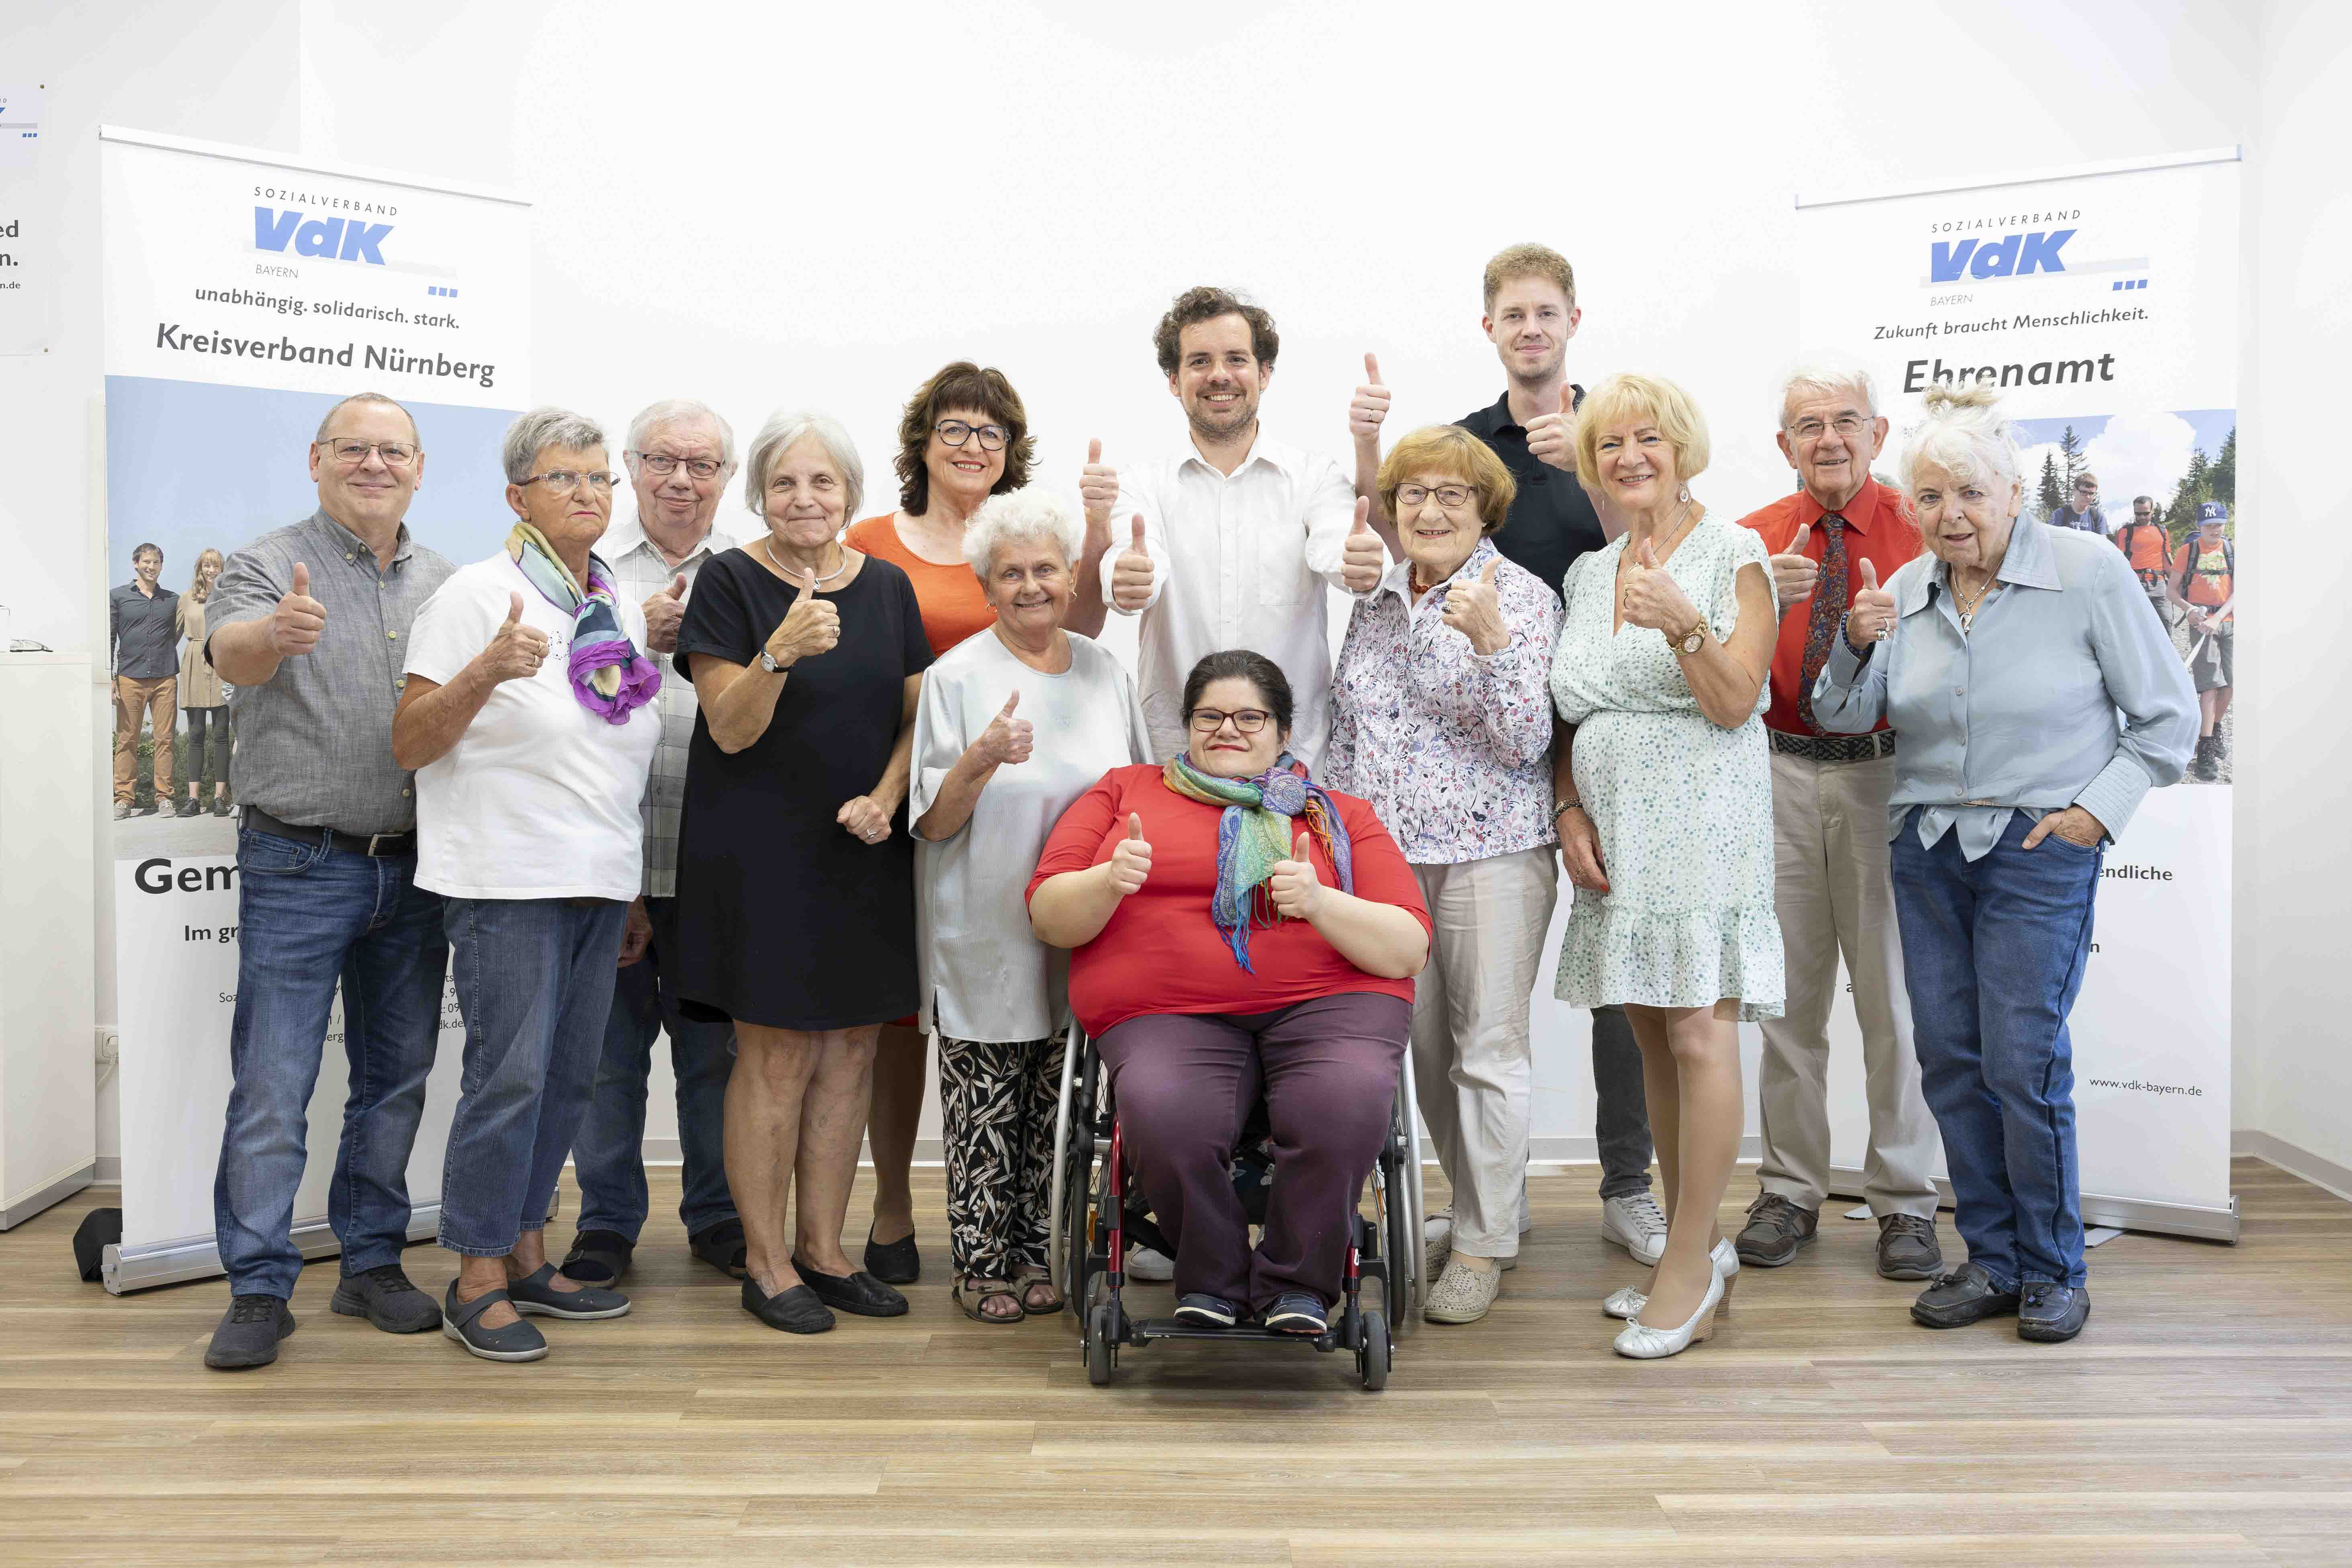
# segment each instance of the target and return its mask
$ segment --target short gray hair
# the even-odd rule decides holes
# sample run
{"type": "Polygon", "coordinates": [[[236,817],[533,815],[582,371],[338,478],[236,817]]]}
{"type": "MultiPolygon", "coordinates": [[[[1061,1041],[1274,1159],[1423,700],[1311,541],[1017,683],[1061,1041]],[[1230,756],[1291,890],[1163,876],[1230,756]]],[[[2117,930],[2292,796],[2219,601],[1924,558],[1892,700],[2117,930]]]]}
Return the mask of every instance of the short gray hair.
{"type": "Polygon", "coordinates": [[[1937,381],[1926,389],[1926,418],[1914,431],[1899,468],[1906,491],[1916,491],[1917,474],[1924,468],[1938,468],[1957,482],[2020,481],[2023,463],[2009,419],[2000,412],[1997,389],[1980,383],[1959,385],[1937,381]]]}
{"type": "Polygon", "coordinates": [[[640,451],[654,431],[667,425],[706,418],[717,426],[723,461],[731,470],[736,461],[735,440],[730,424],[711,406],[693,399],[675,398],[657,401],[639,412],[628,426],[625,445],[625,451],[640,451]]]}
{"type": "Polygon", "coordinates": [[[397,409],[408,422],[413,435],[418,434],[416,422],[412,413],[390,395],[372,391],[363,391],[342,398],[331,406],[322,418],[314,437],[314,443],[328,439],[329,428],[337,415],[345,407],[354,404],[376,404],[397,409]]]}
{"type": "Polygon", "coordinates": [[[552,405],[541,407],[518,416],[507,429],[502,447],[503,469],[509,484],[520,484],[531,477],[533,464],[541,452],[552,447],[577,450],[608,446],[604,429],[587,416],[552,405]]]}
{"type": "Polygon", "coordinates": [[[777,412],[768,419],[751,443],[746,457],[744,500],[753,516],[765,519],[764,493],[773,464],[803,437],[814,436],[843,479],[846,493],[845,519],[855,519],[863,501],[864,475],[863,463],[846,428],[828,416],[809,412],[777,412]]]}
{"type": "Polygon", "coordinates": [[[1083,546],[1083,522],[1067,498],[1045,486],[1033,485],[988,498],[969,518],[962,541],[963,553],[978,578],[987,580],[999,550],[1022,542],[1050,540],[1061,548],[1066,563],[1076,564],[1083,546]]]}
{"type": "Polygon", "coordinates": [[[1859,362],[1840,355],[1809,359],[1794,367],[1782,381],[1779,405],[1775,411],[1775,428],[1785,428],[1790,404],[1801,395],[1826,396],[1850,392],[1859,399],[1864,411],[1874,418],[1880,413],[1874,380],[1867,368],[1859,362]]]}

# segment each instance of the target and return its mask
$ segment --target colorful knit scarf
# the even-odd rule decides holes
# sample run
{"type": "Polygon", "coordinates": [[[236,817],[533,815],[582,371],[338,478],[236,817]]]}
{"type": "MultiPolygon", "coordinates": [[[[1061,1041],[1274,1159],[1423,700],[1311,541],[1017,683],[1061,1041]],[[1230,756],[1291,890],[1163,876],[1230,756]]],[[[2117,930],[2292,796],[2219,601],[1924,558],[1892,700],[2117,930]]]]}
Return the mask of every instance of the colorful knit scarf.
{"type": "Polygon", "coordinates": [[[573,618],[567,673],[580,704],[614,724],[626,723],[632,711],[656,698],[663,681],[658,668],[640,654],[622,628],[608,567],[593,554],[590,555],[585,593],[538,529],[527,521],[518,521],[507,539],[506,550],[528,580],[551,603],[573,618]]]}
{"type": "Polygon", "coordinates": [[[1270,879],[1275,863],[1290,858],[1294,848],[1293,820],[1303,815],[1334,868],[1343,891],[1353,892],[1351,844],[1346,826],[1327,790],[1308,781],[1305,765],[1285,751],[1273,770],[1251,779],[1217,778],[1196,769],[1181,752],[1164,763],[1163,782],[1172,792],[1191,799],[1223,807],[1218,829],[1218,880],[1210,912],[1218,929],[1224,933],[1239,965],[1254,973],[1248,953],[1248,931],[1253,923],[1270,926],[1278,918],[1258,890],[1270,879]]]}

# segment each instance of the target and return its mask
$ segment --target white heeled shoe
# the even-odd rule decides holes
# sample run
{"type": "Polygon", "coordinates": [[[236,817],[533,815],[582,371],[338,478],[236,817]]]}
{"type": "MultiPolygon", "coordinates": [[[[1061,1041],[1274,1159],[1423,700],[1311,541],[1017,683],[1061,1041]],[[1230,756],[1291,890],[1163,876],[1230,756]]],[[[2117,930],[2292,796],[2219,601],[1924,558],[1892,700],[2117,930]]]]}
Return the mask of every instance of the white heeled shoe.
{"type": "Polygon", "coordinates": [[[1712,1336],[1717,1313],[1726,1293],[1727,1282],[1721,1274],[1711,1274],[1709,1284],[1696,1310],[1689,1320],[1675,1329],[1651,1328],[1633,1319],[1612,1342],[1616,1353],[1633,1359],[1662,1359],[1676,1355],[1712,1336]]]}
{"type": "MultiPolygon", "coordinates": [[[[1724,1282],[1722,1310],[1728,1312],[1733,1287],[1740,1271],[1740,1263],[1734,1245],[1728,1237],[1718,1241],[1710,1252],[1710,1259],[1717,1274],[1724,1282]]],[[[1613,1319],[1630,1321],[1637,1318],[1647,1299],[1645,1293],[1626,1286],[1611,1293],[1601,1303],[1604,1314],[1613,1319]]]]}

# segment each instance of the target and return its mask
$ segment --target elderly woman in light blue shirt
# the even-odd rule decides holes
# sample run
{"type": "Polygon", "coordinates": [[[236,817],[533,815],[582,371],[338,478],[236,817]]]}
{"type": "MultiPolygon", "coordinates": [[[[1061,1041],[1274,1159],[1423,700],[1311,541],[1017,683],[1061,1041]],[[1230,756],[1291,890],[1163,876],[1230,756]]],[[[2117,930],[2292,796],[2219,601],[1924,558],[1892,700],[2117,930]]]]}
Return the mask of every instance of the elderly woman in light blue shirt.
{"type": "Polygon", "coordinates": [[[2186,671],[2124,558],[2101,539],[2021,517],[2021,458],[1991,389],[1937,387],[1903,469],[1928,551],[1878,586],[1870,569],[1813,694],[1814,713],[1826,730],[1859,734],[1885,717],[1900,736],[1890,825],[1893,883],[1925,1093],[1942,1134],[1969,1263],[1932,1283],[1910,1309],[1921,1325],[1947,1329],[2015,1311],[2021,1339],[2057,1342],[2075,1337],[2089,1314],[2067,1021],[2089,955],[2101,859],[2149,789],[2179,780],[2197,737],[2198,706],[2186,671]]]}

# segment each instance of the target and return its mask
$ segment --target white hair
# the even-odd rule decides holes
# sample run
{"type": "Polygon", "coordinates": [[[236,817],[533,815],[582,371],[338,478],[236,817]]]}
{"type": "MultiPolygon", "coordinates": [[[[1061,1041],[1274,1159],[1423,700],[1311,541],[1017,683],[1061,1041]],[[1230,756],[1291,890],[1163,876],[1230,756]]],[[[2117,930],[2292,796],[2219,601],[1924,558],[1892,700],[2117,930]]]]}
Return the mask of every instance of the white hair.
{"type": "Polygon", "coordinates": [[[844,483],[845,493],[845,518],[855,519],[863,500],[864,467],[848,431],[836,419],[815,412],[780,412],[771,416],[751,442],[745,459],[744,502],[754,516],[765,519],[764,496],[772,465],[803,437],[814,436],[821,444],[844,483]]]}
{"type": "Polygon", "coordinates": [[[509,426],[502,445],[502,464],[509,483],[520,484],[531,477],[533,466],[540,453],[551,447],[582,450],[607,446],[604,429],[589,416],[559,407],[542,406],[518,416],[509,426]]]}
{"type": "Polygon", "coordinates": [[[1833,396],[1843,393],[1854,395],[1866,414],[1875,418],[1880,411],[1876,401],[1874,383],[1867,368],[1859,362],[1842,355],[1830,355],[1807,359],[1792,368],[1783,379],[1779,405],[1775,411],[1775,428],[1786,428],[1790,405],[1801,396],[1833,396]]]}
{"type": "Polygon", "coordinates": [[[723,462],[731,469],[737,458],[732,426],[714,409],[698,400],[680,398],[660,400],[641,410],[629,424],[625,449],[638,452],[656,429],[673,424],[707,418],[718,430],[723,462]]]}
{"type": "Polygon", "coordinates": [[[964,556],[979,578],[987,581],[999,550],[1024,542],[1050,541],[1060,547],[1066,563],[1076,564],[1083,546],[1083,521],[1066,498],[1044,485],[1033,485],[988,498],[969,518],[962,541],[964,556]]]}
{"type": "Polygon", "coordinates": [[[1916,491],[1918,473],[1927,468],[1940,470],[1956,482],[2019,481],[2023,463],[2009,420],[2000,410],[1998,390],[1979,382],[1959,385],[1937,381],[1927,389],[1925,419],[1915,429],[1899,468],[1905,489],[1916,491]]]}

